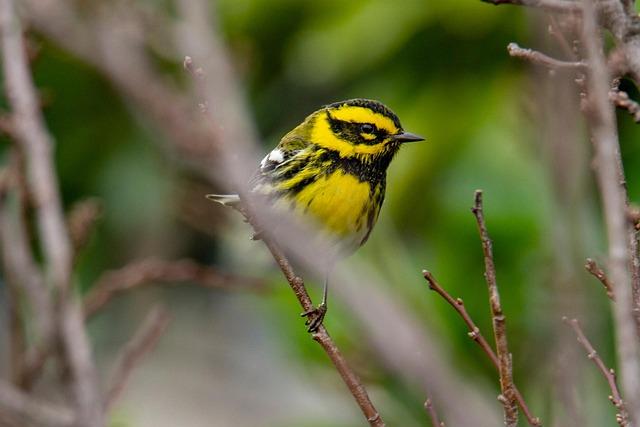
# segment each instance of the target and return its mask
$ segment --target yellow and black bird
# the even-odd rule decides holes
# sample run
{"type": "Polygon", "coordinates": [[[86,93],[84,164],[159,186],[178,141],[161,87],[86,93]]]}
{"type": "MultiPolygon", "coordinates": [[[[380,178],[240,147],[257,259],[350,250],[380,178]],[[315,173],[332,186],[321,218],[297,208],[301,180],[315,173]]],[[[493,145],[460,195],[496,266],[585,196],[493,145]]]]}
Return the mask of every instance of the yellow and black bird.
{"type": "MultiPolygon", "coordinates": [[[[327,105],[311,114],[299,125],[283,137],[280,142],[261,162],[258,170],[250,183],[251,191],[257,195],[266,196],[274,206],[290,210],[315,224],[339,246],[338,256],[347,257],[366,242],[377,219],[385,194],[387,168],[400,147],[403,143],[424,140],[420,136],[404,131],[396,114],[380,102],[366,99],[353,99],[327,105]]],[[[328,280],[325,279],[322,304],[302,316],[314,315],[309,323],[309,332],[315,331],[322,322],[327,309],[327,296],[328,280]]],[[[231,206],[241,201],[237,195],[207,195],[209,199],[231,206]]]]}

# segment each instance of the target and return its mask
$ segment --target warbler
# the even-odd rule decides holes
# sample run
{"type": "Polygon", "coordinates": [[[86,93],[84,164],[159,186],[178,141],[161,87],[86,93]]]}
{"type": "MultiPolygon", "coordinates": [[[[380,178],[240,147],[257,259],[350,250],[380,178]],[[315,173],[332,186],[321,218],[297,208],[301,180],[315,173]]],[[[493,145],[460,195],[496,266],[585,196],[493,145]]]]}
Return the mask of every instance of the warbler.
{"type": "MultiPolygon", "coordinates": [[[[276,147],[262,159],[259,168],[250,182],[251,193],[265,197],[277,207],[282,207],[313,222],[327,235],[339,243],[339,257],[347,257],[366,242],[376,222],[385,196],[387,168],[403,143],[425,140],[418,135],[404,131],[397,115],[380,102],[367,99],[352,99],[327,105],[309,115],[303,122],[284,136],[276,147]]],[[[307,323],[309,332],[314,332],[321,325],[327,310],[328,278],[325,278],[322,302],[314,309],[301,314],[308,317],[307,323]]],[[[207,198],[226,205],[235,205],[241,201],[238,195],[211,195],[207,198]]]]}

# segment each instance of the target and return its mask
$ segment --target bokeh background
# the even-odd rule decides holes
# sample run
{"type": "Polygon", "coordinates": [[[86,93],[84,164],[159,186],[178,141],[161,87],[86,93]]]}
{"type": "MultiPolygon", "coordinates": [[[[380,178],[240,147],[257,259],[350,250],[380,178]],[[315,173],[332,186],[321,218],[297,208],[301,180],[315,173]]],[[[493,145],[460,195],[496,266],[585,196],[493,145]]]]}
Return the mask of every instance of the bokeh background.
{"type": "MultiPolygon", "coordinates": [[[[582,269],[586,256],[604,260],[605,247],[597,193],[590,168],[590,146],[578,109],[578,94],[571,76],[534,68],[508,56],[505,46],[512,41],[563,56],[548,28],[554,22],[544,14],[514,7],[493,7],[476,0],[386,1],[221,0],[209,3],[209,18],[227,51],[264,153],[283,135],[321,105],[353,97],[377,98],[396,112],[407,130],[426,136],[427,142],[404,146],[389,170],[386,202],[370,241],[342,266],[375,277],[375,284],[363,277],[356,289],[361,303],[375,310],[374,295],[392,303],[420,334],[414,348],[374,340],[367,327],[372,318],[353,311],[349,298],[336,291],[325,324],[365,383],[389,426],[430,426],[421,404],[431,394],[445,421],[471,419],[468,425],[489,426],[500,417],[498,376],[487,358],[468,337],[465,326],[449,306],[427,287],[420,271],[429,268],[452,295],[464,298],[468,311],[489,339],[491,328],[481,249],[471,208],[474,189],[484,189],[486,218],[494,244],[500,289],[507,318],[516,382],[534,413],[551,426],[595,426],[616,425],[606,385],[560,319],[564,315],[578,317],[607,365],[614,365],[609,303],[600,285],[582,269]],[[415,365],[397,366],[393,354],[403,361],[409,351],[415,365]],[[487,413],[473,413],[473,407],[483,407],[487,413]]],[[[36,23],[30,30],[35,81],[42,94],[46,121],[56,141],[56,159],[65,206],[91,196],[100,200],[103,213],[90,242],[78,260],[77,284],[87,292],[102,272],[145,258],[179,259],[189,257],[233,274],[265,279],[265,290],[253,291],[245,287],[211,290],[192,284],[146,287],[113,300],[89,325],[100,372],[107,376],[119,349],[151,306],[162,301],[172,312],[172,323],[159,345],[136,372],[111,421],[114,427],[206,426],[341,427],[365,425],[360,413],[326,357],[305,331],[296,300],[261,242],[250,241],[250,229],[235,212],[207,203],[203,194],[229,189],[211,186],[183,163],[157,118],[142,108],[105,69],[55,37],[55,19],[44,29],[36,23]]],[[[136,36],[144,39],[155,71],[179,88],[190,81],[178,58],[196,54],[165,43],[173,35],[164,23],[177,19],[180,10],[172,1],[130,0],[116,4],[143,16],[136,36]]],[[[619,112],[620,134],[631,199],[640,203],[640,133],[630,117],[619,112]]],[[[110,1],[72,2],[84,17],[111,9],[110,1]]],[[[307,276],[313,295],[319,298],[321,278],[307,276]]],[[[394,322],[380,315],[379,323],[394,322]]]]}

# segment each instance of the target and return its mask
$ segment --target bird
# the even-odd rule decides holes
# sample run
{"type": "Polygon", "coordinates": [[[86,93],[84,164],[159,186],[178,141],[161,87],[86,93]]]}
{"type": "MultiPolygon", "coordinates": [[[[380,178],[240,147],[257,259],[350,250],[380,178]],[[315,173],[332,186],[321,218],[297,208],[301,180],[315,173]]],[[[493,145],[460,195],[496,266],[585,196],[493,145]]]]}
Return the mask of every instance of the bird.
{"type": "MultiPolygon", "coordinates": [[[[284,136],[276,147],[263,158],[257,170],[249,182],[250,193],[263,197],[276,208],[288,210],[299,216],[316,224],[322,233],[336,243],[337,251],[329,257],[324,284],[322,302],[313,309],[301,314],[307,318],[308,332],[316,332],[322,323],[327,311],[328,280],[329,272],[336,260],[348,257],[367,241],[377,220],[385,197],[387,169],[402,145],[409,142],[424,141],[422,137],[404,130],[397,115],[382,103],[371,99],[356,98],[328,104],[307,116],[304,121],[284,136]]],[[[242,202],[238,194],[209,194],[206,198],[227,206],[237,206],[242,202]]]]}

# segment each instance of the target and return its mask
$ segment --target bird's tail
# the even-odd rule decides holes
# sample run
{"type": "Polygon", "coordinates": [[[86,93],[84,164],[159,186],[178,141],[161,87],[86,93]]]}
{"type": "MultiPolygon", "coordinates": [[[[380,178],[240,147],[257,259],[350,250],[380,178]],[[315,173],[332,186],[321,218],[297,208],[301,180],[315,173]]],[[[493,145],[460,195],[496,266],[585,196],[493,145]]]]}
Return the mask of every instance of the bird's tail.
{"type": "Polygon", "coordinates": [[[205,197],[210,200],[221,204],[225,206],[233,207],[237,206],[240,202],[240,197],[236,194],[228,194],[224,195],[218,194],[209,194],[205,197]]]}

